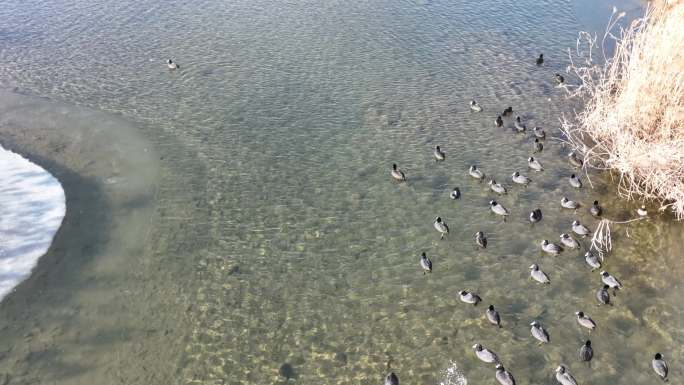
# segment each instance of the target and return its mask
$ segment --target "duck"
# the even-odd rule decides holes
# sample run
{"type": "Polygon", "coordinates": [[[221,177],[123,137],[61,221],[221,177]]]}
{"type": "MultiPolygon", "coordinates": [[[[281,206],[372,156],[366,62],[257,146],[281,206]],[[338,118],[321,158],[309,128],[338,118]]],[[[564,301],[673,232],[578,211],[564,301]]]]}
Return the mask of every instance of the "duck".
{"type": "Polygon", "coordinates": [[[498,115],[495,121],[496,128],[497,127],[502,127],[504,123],[501,115],[498,115]]]}
{"type": "Polygon", "coordinates": [[[471,165],[469,169],[469,175],[474,178],[480,180],[482,180],[484,177],[485,176],[483,172],[476,167],[475,165],[471,165]]]}
{"type": "Polygon", "coordinates": [[[522,175],[517,171],[512,174],[512,181],[515,183],[524,185],[528,185],[531,181],[529,177],[522,175]]]}
{"type": "Polygon", "coordinates": [[[406,181],[406,177],[403,171],[402,171],[398,169],[396,164],[393,164],[392,168],[391,175],[395,180],[403,182],[404,181],[406,181]]]}
{"type": "Polygon", "coordinates": [[[529,157],[528,160],[528,167],[534,170],[539,172],[544,170],[543,167],[539,161],[533,157],[529,157]]]}
{"type": "Polygon", "coordinates": [[[171,70],[175,70],[180,68],[181,67],[172,60],[173,59],[168,59],[167,62],[167,67],[171,70]]]}
{"type": "Polygon", "coordinates": [[[518,133],[519,132],[523,132],[526,130],[526,126],[522,123],[520,116],[517,116],[515,122],[514,121],[514,126],[518,133]]]}
{"type": "Polygon", "coordinates": [[[578,311],[574,314],[576,314],[576,318],[579,325],[588,329],[592,331],[596,329],[596,324],[590,317],[586,315],[581,311],[578,311]]]}
{"type": "Polygon", "coordinates": [[[569,153],[568,158],[569,162],[574,166],[578,168],[579,168],[583,167],[584,161],[577,156],[576,152],[573,151],[569,153]]]}
{"type": "Polygon", "coordinates": [[[488,242],[484,232],[480,231],[479,231],[474,235],[475,243],[481,248],[486,248],[488,242]]]}
{"type": "Polygon", "coordinates": [[[543,54],[540,54],[538,58],[536,59],[536,63],[538,66],[542,65],[544,61],[543,54]]]}
{"type": "Polygon", "coordinates": [[[481,344],[477,343],[472,346],[472,347],[477,357],[482,361],[486,363],[498,363],[499,359],[497,355],[492,351],[483,347],[481,344]]]}
{"type": "Polygon", "coordinates": [[[547,275],[541,270],[537,264],[534,264],[530,266],[531,273],[530,271],[530,274],[531,278],[536,281],[543,284],[550,284],[550,280],[547,275]]]}
{"type": "Polygon", "coordinates": [[[541,243],[541,247],[543,251],[554,256],[557,255],[562,251],[561,247],[553,243],[551,243],[547,240],[543,240],[541,243]]]}
{"type": "Polygon", "coordinates": [[[580,361],[585,362],[590,362],[593,357],[593,349],[591,345],[591,341],[587,340],[581,347],[579,351],[579,357],[580,361]]]}
{"type": "Polygon", "coordinates": [[[564,78],[561,74],[557,73],[555,73],[554,78],[557,84],[560,85],[564,84],[565,79],[564,78]]]}
{"type": "Polygon", "coordinates": [[[513,108],[509,106],[503,111],[502,115],[505,117],[511,116],[513,113],[513,108]]]}
{"type": "Polygon", "coordinates": [[[440,218],[442,217],[436,217],[436,218],[433,224],[434,228],[441,234],[441,238],[439,239],[443,239],[445,235],[449,233],[449,228],[447,224],[440,218]]]}
{"type": "Polygon", "coordinates": [[[439,145],[436,145],[433,153],[436,160],[437,161],[444,161],[446,156],[444,152],[441,149],[439,145]]]}
{"type": "Polygon", "coordinates": [[[548,333],[542,326],[539,322],[535,320],[529,325],[533,326],[531,328],[531,332],[532,336],[540,342],[540,345],[544,343],[549,343],[550,339],[548,333]]]}
{"type": "Polygon", "coordinates": [[[476,112],[481,112],[482,110],[481,106],[474,100],[471,100],[470,103],[470,109],[476,112]]]}
{"type": "Polygon", "coordinates": [[[502,185],[498,183],[493,179],[492,178],[489,182],[490,189],[498,194],[502,195],[507,193],[507,192],[506,188],[502,185]]]}
{"type": "Polygon", "coordinates": [[[533,145],[533,152],[536,153],[541,152],[543,149],[543,145],[539,139],[540,138],[535,138],[533,145]]]}
{"type": "Polygon", "coordinates": [[[459,187],[455,187],[451,193],[450,194],[450,198],[453,200],[459,199],[461,195],[461,193],[459,187]]]}
{"type": "Polygon", "coordinates": [[[575,174],[571,174],[571,175],[568,179],[569,182],[572,187],[578,188],[578,189],[582,187],[582,183],[580,179],[575,174]]]}
{"type": "Polygon", "coordinates": [[[566,233],[564,233],[560,235],[560,237],[561,243],[565,246],[571,249],[578,249],[581,247],[580,246],[579,242],[566,233]]]}
{"type": "Polygon", "coordinates": [[[392,372],[388,374],[385,379],[384,385],[399,385],[399,380],[397,376],[394,372],[392,372]]]}
{"type": "Polygon", "coordinates": [[[489,202],[491,210],[495,213],[495,214],[503,216],[508,216],[509,214],[508,210],[500,204],[495,201],[496,200],[492,200],[489,202]]]}
{"type": "Polygon", "coordinates": [[[599,204],[599,200],[595,200],[589,210],[591,215],[594,217],[600,217],[602,214],[602,208],[599,204]]]}
{"type": "Polygon", "coordinates": [[[556,368],[556,372],[555,376],[557,381],[562,385],[578,385],[575,379],[567,370],[564,365],[559,365],[557,369],[556,368]]]}
{"type": "Polygon", "coordinates": [[[516,383],[514,378],[511,373],[506,370],[500,363],[496,367],[496,372],[495,377],[499,383],[501,385],[515,385],[516,383]]]}
{"type": "Polygon", "coordinates": [[[576,220],[572,222],[572,231],[578,235],[585,237],[591,234],[591,232],[586,226],[582,225],[579,221],[576,220]]]}
{"type": "Polygon", "coordinates": [[[424,275],[426,273],[431,273],[432,271],[432,261],[427,257],[425,252],[422,252],[420,260],[420,264],[424,271],[423,270],[424,275]]]}
{"type": "Polygon", "coordinates": [[[648,211],[646,209],[645,205],[643,205],[638,209],[636,210],[637,214],[641,217],[645,217],[648,215],[648,211]]]}
{"type": "Polygon", "coordinates": [[[534,136],[539,139],[545,139],[546,133],[545,135],[545,131],[539,127],[537,127],[535,126],[533,130],[534,136]]]}
{"type": "Polygon", "coordinates": [[[654,371],[663,381],[668,382],[668,373],[669,371],[668,366],[662,354],[660,353],[656,353],[652,361],[652,367],[654,371]]]}
{"type": "Polygon", "coordinates": [[[497,326],[501,329],[501,321],[500,316],[498,312],[494,307],[493,305],[489,305],[489,306],[485,314],[488,321],[492,324],[497,326]]]}
{"type": "Polygon", "coordinates": [[[537,208],[530,213],[529,218],[530,222],[532,223],[536,223],[542,220],[542,213],[541,209],[537,208]]]}
{"type": "Polygon", "coordinates": [[[610,305],[610,295],[608,291],[609,287],[608,285],[604,285],[599,289],[597,290],[596,295],[597,301],[601,304],[606,305],[610,305]]]}
{"type": "Polygon", "coordinates": [[[600,273],[602,282],[606,285],[615,290],[620,289],[623,287],[621,283],[618,279],[607,272],[605,271],[601,271],[600,273]]]}
{"type": "Polygon", "coordinates": [[[570,209],[576,209],[580,206],[577,202],[570,200],[566,197],[562,197],[561,201],[561,205],[563,208],[570,209]]]}
{"type": "Polygon", "coordinates": [[[481,301],[481,299],[477,294],[463,290],[459,292],[460,298],[461,301],[465,303],[476,305],[481,301]]]}
{"type": "Polygon", "coordinates": [[[592,269],[592,271],[601,268],[602,264],[598,257],[590,251],[588,251],[585,255],[585,261],[592,269]]]}

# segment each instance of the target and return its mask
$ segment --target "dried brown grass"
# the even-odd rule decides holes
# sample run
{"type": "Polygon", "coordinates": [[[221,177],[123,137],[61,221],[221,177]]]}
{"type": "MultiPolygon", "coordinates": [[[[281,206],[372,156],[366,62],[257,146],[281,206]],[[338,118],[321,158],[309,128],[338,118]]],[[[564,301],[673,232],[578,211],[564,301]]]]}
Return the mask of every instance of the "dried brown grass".
{"type": "Polygon", "coordinates": [[[568,71],[579,79],[579,85],[567,87],[571,97],[579,98],[583,103],[583,108],[573,116],[562,118],[562,128],[571,147],[584,157],[585,167],[610,171],[617,176],[619,194],[626,198],[659,202],[662,210],[671,208],[679,220],[684,218],[684,1],[663,1],[651,4],[644,17],[636,20],[623,29],[617,25],[625,15],[614,10],[603,38],[599,41],[597,37],[584,33],[580,34],[568,71]],[[612,41],[615,46],[614,54],[607,59],[604,46],[612,41]],[[602,54],[599,65],[594,57],[602,54]]]}

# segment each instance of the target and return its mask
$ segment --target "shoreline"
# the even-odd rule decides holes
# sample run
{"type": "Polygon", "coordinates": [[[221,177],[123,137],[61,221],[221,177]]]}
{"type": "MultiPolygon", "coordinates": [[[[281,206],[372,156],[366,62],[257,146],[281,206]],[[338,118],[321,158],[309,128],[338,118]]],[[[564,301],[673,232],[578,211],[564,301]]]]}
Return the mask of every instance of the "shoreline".
{"type": "Polygon", "coordinates": [[[150,296],[143,284],[135,281],[144,270],[142,264],[155,210],[160,168],[159,159],[151,145],[131,123],[113,115],[81,107],[69,106],[41,98],[0,90],[0,144],[45,169],[60,181],[66,196],[66,213],[49,249],[38,261],[30,276],[15,287],[0,303],[0,342],[4,348],[0,352],[0,383],[109,383],[121,374],[111,367],[143,366],[143,360],[131,350],[140,348],[131,343],[140,334],[148,334],[145,317],[129,303],[150,296]]]}

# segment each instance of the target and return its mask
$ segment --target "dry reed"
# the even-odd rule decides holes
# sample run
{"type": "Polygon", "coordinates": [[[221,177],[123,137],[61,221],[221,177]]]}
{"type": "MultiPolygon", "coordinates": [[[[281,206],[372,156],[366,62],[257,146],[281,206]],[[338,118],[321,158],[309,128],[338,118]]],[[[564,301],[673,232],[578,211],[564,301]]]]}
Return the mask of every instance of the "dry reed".
{"type": "Polygon", "coordinates": [[[618,175],[618,193],[625,198],[659,202],[661,211],[670,207],[679,220],[684,218],[684,1],[662,2],[650,6],[644,17],[635,20],[626,27],[618,26],[625,15],[614,10],[602,40],[587,33],[580,33],[575,53],[570,55],[571,63],[567,71],[578,78],[578,86],[567,86],[570,96],[582,101],[584,107],[571,117],[564,117],[560,123],[569,145],[584,158],[585,167],[602,170],[610,170],[612,175],[618,175]],[[612,57],[606,57],[606,44],[612,42],[615,47],[612,57]]]}

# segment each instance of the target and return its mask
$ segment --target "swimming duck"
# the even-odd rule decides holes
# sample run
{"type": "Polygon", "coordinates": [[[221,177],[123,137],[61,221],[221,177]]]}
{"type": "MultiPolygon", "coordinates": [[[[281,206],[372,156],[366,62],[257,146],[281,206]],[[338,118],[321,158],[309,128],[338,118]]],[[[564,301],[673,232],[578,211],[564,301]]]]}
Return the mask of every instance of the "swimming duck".
{"type": "Polygon", "coordinates": [[[607,285],[611,288],[616,289],[621,289],[622,285],[618,279],[607,272],[605,271],[601,271],[600,273],[602,282],[606,285],[607,285]]]}
{"type": "Polygon", "coordinates": [[[541,139],[545,139],[545,131],[539,127],[534,127],[533,132],[535,137],[541,139]]]}
{"type": "Polygon", "coordinates": [[[563,84],[565,79],[564,78],[561,74],[557,73],[554,76],[554,78],[558,85],[562,85],[563,84]]]}
{"type": "Polygon", "coordinates": [[[562,385],[578,385],[575,379],[567,370],[564,365],[560,365],[556,370],[556,372],[555,376],[557,381],[562,385]]]}
{"type": "Polygon", "coordinates": [[[596,297],[599,303],[600,304],[609,305],[610,303],[610,296],[608,291],[609,287],[608,285],[604,285],[599,289],[598,289],[596,293],[596,297]]]}
{"type": "Polygon", "coordinates": [[[600,217],[602,214],[602,209],[600,205],[599,204],[598,200],[595,200],[589,210],[591,215],[594,217],[600,217]]]}
{"type": "Polygon", "coordinates": [[[580,245],[578,241],[573,238],[568,234],[565,233],[560,235],[560,239],[562,244],[567,247],[571,249],[579,249],[580,245]]]}
{"type": "Polygon", "coordinates": [[[526,126],[522,123],[520,116],[517,116],[515,121],[514,126],[518,132],[523,132],[526,130],[526,126]]]}
{"type": "Polygon", "coordinates": [[[536,59],[536,63],[538,66],[543,64],[544,61],[543,54],[540,54],[538,58],[536,59]]]}
{"type": "Polygon", "coordinates": [[[509,106],[509,107],[504,110],[502,114],[505,117],[511,116],[513,112],[513,108],[509,106]]]}
{"type": "Polygon", "coordinates": [[[421,255],[420,264],[424,271],[424,275],[426,272],[431,273],[432,271],[432,261],[427,257],[425,252],[424,251],[421,255]]]}
{"type": "Polygon", "coordinates": [[[568,159],[571,164],[576,167],[581,168],[583,165],[583,160],[579,158],[575,152],[573,151],[568,155],[568,159]]]}
{"type": "Polygon", "coordinates": [[[167,67],[171,70],[179,69],[181,67],[175,63],[172,59],[168,59],[167,62],[167,67]]]}
{"type": "Polygon", "coordinates": [[[471,100],[470,103],[470,109],[476,112],[481,112],[482,110],[481,106],[474,100],[471,100]]]}
{"type": "Polygon", "coordinates": [[[535,223],[536,223],[542,220],[542,213],[541,209],[537,208],[530,213],[529,218],[530,222],[535,223]]]}
{"type": "Polygon", "coordinates": [[[465,291],[467,290],[463,290],[459,293],[460,297],[460,300],[465,303],[476,305],[481,301],[481,299],[478,295],[471,292],[465,291]]]}
{"type": "Polygon", "coordinates": [[[436,230],[441,233],[441,238],[439,239],[443,239],[445,235],[449,233],[449,229],[447,224],[443,221],[442,221],[441,217],[436,217],[435,221],[433,225],[436,230]]]}
{"type": "Polygon", "coordinates": [[[487,239],[485,235],[482,231],[478,231],[474,236],[475,242],[478,246],[482,248],[486,248],[488,243],[487,239]]]}
{"type": "Polygon", "coordinates": [[[656,353],[652,362],[652,367],[656,374],[664,381],[668,381],[668,373],[669,371],[668,366],[661,353],[656,353]]]}
{"type": "Polygon", "coordinates": [[[591,330],[592,331],[596,328],[596,324],[595,323],[589,316],[585,315],[582,311],[579,311],[575,313],[578,322],[581,326],[591,330]]]}
{"type": "Polygon", "coordinates": [[[585,254],[585,262],[591,267],[593,272],[596,269],[601,268],[602,265],[598,257],[591,252],[590,251],[585,254]]]}
{"type": "Polygon", "coordinates": [[[568,180],[571,186],[579,189],[580,188],[582,187],[582,183],[580,179],[575,174],[571,174],[571,175],[568,180]]]}
{"type": "Polygon", "coordinates": [[[471,165],[469,171],[469,175],[474,178],[480,180],[482,180],[484,177],[484,173],[480,170],[474,165],[471,165]]]}
{"type": "Polygon", "coordinates": [[[490,203],[490,207],[493,212],[498,215],[504,216],[504,217],[509,215],[508,210],[500,204],[493,200],[488,203],[490,203]]]}
{"type": "Polygon", "coordinates": [[[532,181],[529,177],[522,175],[518,172],[517,171],[512,174],[512,181],[515,183],[520,184],[527,185],[532,181]]]}
{"type": "Polygon", "coordinates": [[[495,122],[496,127],[502,127],[504,123],[502,118],[500,114],[496,119],[495,122]]]}
{"type": "Polygon", "coordinates": [[[543,145],[539,139],[540,138],[535,138],[533,146],[533,152],[536,153],[541,152],[543,149],[543,145]]]}
{"type": "Polygon", "coordinates": [[[532,279],[540,283],[545,284],[550,284],[550,281],[547,275],[541,270],[537,264],[534,264],[530,266],[531,271],[530,274],[532,279]]]}
{"type": "Polygon", "coordinates": [[[638,209],[637,210],[637,214],[641,217],[646,217],[648,215],[648,211],[646,209],[645,205],[643,205],[638,209]]]}
{"type": "Polygon", "coordinates": [[[398,169],[396,164],[393,164],[392,168],[391,175],[395,180],[400,181],[406,181],[406,179],[405,175],[402,171],[398,169]]]}
{"type": "Polygon", "coordinates": [[[561,247],[553,243],[551,243],[547,240],[543,240],[541,243],[541,247],[543,251],[554,256],[557,255],[562,251],[561,247]]]}
{"type": "Polygon", "coordinates": [[[563,208],[570,209],[576,209],[580,206],[579,205],[577,202],[570,200],[566,197],[563,197],[561,200],[561,205],[563,208]]]}
{"type": "Polygon", "coordinates": [[[451,193],[450,196],[451,199],[454,200],[459,199],[461,195],[460,190],[458,187],[455,187],[451,193]]]}
{"type": "Polygon", "coordinates": [[[498,363],[499,359],[497,355],[492,351],[484,347],[478,343],[473,345],[473,349],[477,357],[482,361],[486,363],[498,363]]]}
{"type": "Polygon", "coordinates": [[[434,153],[433,153],[436,160],[437,161],[444,161],[445,159],[445,153],[441,150],[440,146],[435,146],[434,153]]]}
{"type": "Polygon", "coordinates": [[[572,222],[572,229],[576,234],[585,237],[591,234],[590,230],[586,227],[587,226],[582,225],[579,221],[576,220],[572,222]]]}
{"type": "Polygon", "coordinates": [[[540,345],[543,343],[549,343],[550,341],[548,333],[541,325],[538,321],[534,321],[529,325],[533,326],[531,328],[531,333],[533,337],[539,341],[540,341],[540,345]]]}
{"type": "Polygon", "coordinates": [[[539,161],[533,157],[529,157],[528,160],[528,167],[538,172],[543,171],[543,167],[539,161]]]}
{"type": "Polygon", "coordinates": [[[489,306],[486,312],[486,317],[488,321],[492,324],[497,326],[501,329],[501,321],[500,316],[497,310],[496,311],[493,305],[489,305],[489,306]]]}
{"type": "Polygon", "coordinates": [[[394,372],[392,372],[388,374],[385,379],[384,385],[399,385],[399,380],[397,376],[394,372]]]}
{"type": "Polygon", "coordinates": [[[491,190],[499,194],[505,194],[508,192],[507,191],[504,186],[498,183],[493,179],[489,181],[489,185],[491,190]]]}
{"type": "Polygon", "coordinates": [[[500,385],[515,385],[516,383],[514,378],[511,373],[506,370],[500,363],[496,367],[496,372],[495,376],[500,385]]]}
{"type": "Polygon", "coordinates": [[[587,340],[581,347],[579,351],[579,357],[580,361],[587,362],[591,361],[593,357],[593,349],[591,346],[591,341],[587,340]]]}

